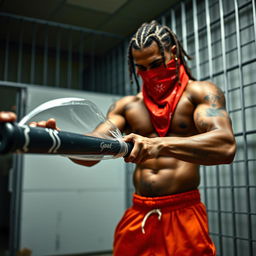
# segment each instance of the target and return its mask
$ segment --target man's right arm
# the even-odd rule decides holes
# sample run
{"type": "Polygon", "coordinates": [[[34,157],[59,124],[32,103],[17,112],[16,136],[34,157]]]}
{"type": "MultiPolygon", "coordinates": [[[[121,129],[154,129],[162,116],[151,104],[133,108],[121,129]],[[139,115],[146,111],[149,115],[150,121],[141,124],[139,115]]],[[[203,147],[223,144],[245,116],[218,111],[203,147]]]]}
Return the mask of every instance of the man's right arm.
{"type": "MultiPolygon", "coordinates": [[[[123,132],[125,128],[126,122],[124,115],[125,106],[130,102],[133,101],[135,96],[127,96],[123,98],[112,104],[109,109],[107,115],[107,120],[111,121],[121,132],[123,132]]],[[[48,121],[32,122],[31,121],[30,126],[39,127],[45,127],[53,129],[58,129],[56,122],[56,120],[51,118],[52,119],[46,120],[48,121]]],[[[12,112],[0,112],[0,122],[12,122],[16,121],[16,114],[12,112]]],[[[74,163],[90,167],[98,163],[100,161],[92,161],[82,160],[72,159],[70,158],[74,163]]],[[[109,125],[106,121],[106,125],[102,124],[98,127],[95,129],[96,133],[101,134],[107,134],[109,129],[109,125]]]]}
{"type": "MultiPolygon", "coordinates": [[[[127,96],[123,98],[122,98],[111,105],[109,109],[106,117],[108,122],[109,121],[113,124],[122,132],[124,131],[126,124],[126,120],[124,114],[125,108],[127,104],[134,100],[134,96],[127,96]]],[[[105,122],[96,128],[94,132],[97,134],[108,134],[109,128],[109,123],[105,122]]],[[[89,167],[94,165],[101,161],[97,161],[79,160],[73,159],[69,159],[71,160],[75,163],[89,167]]]]}

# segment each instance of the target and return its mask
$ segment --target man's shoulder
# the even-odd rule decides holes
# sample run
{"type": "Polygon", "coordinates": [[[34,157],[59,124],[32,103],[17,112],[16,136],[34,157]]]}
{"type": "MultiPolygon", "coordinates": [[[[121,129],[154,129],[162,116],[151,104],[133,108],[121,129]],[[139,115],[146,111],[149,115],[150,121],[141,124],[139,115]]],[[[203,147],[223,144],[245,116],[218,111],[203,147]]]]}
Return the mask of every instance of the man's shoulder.
{"type": "Polygon", "coordinates": [[[189,80],[188,84],[186,89],[189,91],[190,90],[192,91],[197,90],[201,91],[210,89],[214,89],[219,86],[217,86],[217,85],[210,81],[203,81],[189,80]]]}
{"type": "Polygon", "coordinates": [[[210,94],[223,94],[221,90],[217,85],[212,82],[208,81],[192,81],[190,80],[188,84],[186,90],[186,94],[187,92],[189,99],[190,97],[192,101],[197,101],[197,100],[210,94]]]}
{"type": "Polygon", "coordinates": [[[125,96],[121,98],[117,101],[117,103],[126,105],[127,104],[138,101],[141,99],[142,99],[142,95],[143,94],[139,93],[136,95],[131,95],[125,96]]]}
{"type": "Polygon", "coordinates": [[[131,95],[125,96],[119,99],[115,102],[112,105],[109,110],[109,112],[119,113],[123,113],[124,109],[125,111],[129,105],[140,101],[141,99],[140,94],[136,94],[138,95],[131,95]]]}

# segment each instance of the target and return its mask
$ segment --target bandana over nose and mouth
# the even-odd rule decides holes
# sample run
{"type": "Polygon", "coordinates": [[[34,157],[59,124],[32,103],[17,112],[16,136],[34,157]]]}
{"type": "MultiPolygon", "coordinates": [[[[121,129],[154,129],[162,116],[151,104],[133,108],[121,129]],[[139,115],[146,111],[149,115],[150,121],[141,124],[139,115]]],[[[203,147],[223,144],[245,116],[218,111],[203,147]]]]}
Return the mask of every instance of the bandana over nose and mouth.
{"type": "Polygon", "coordinates": [[[184,91],[189,80],[188,76],[183,65],[179,65],[179,70],[180,82],[178,81],[176,67],[176,62],[173,58],[166,66],[162,65],[162,66],[145,71],[139,71],[138,73],[141,77],[143,81],[142,93],[143,93],[144,102],[150,114],[152,123],[159,136],[165,136],[169,130],[171,124],[171,120],[174,113],[176,107],[183,92],[184,91]]]}

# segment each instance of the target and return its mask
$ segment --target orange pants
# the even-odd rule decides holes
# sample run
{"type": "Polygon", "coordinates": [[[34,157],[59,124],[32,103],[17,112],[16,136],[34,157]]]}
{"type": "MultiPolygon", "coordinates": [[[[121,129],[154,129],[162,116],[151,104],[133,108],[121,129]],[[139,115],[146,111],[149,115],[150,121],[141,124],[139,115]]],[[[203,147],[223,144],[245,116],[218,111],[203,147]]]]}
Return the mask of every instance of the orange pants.
{"type": "Polygon", "coordinates": [[[200,195],[198,190],[167,196],[157,197],[144,197],[134,194],[132,207],[127,209],[123,217],[116,228],[114,240],[114,256],[195,256],[216,255],[216,249],[208,234],[208,224],[205,206],[200,202],[200,195]]]}

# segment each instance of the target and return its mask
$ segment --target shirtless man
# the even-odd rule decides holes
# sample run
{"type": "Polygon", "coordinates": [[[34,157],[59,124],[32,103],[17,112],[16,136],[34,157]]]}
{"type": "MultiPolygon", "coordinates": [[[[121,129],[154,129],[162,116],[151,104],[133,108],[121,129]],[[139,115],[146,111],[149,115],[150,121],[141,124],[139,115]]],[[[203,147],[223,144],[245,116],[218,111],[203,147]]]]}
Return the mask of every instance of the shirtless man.
{"type": "MultiPolygon", "coordinates": [[[[131,40],[128,51],[130,72],[137,82],[137,74],[141,77],[143,82],[142,91],[134,96],[126,96],[115,103],[110,109],[107,116],[125,135],[124,140],[134,142],[134,148],[125,161],[135,163],[134,179],[135,193],[133,199],[133,206],[127,210],[116,228],[114,243],[114,256],[147,256],[151,255],[166,256],[172,255],[183,256],[216,255],[215,247],[208,234],[207,216],[205,206],[201,203],[198,188],[200,182],[199,165],[214,165],[231,163],[235,155],[236,145],[229,116],[225,109],[225,98],[221,90],[211,82],[201,81],[195,81],[186,64],[185,57],[189,58],[180,43],[173,31],[169,28],[152,21],[141,26],[131,40]]],[[[55,120],[49,120],[35,125],[56,128],[55,120]]],[[[79,164],[90,166],[97,163],[85,161],[73,160],[79,164]]]]}

